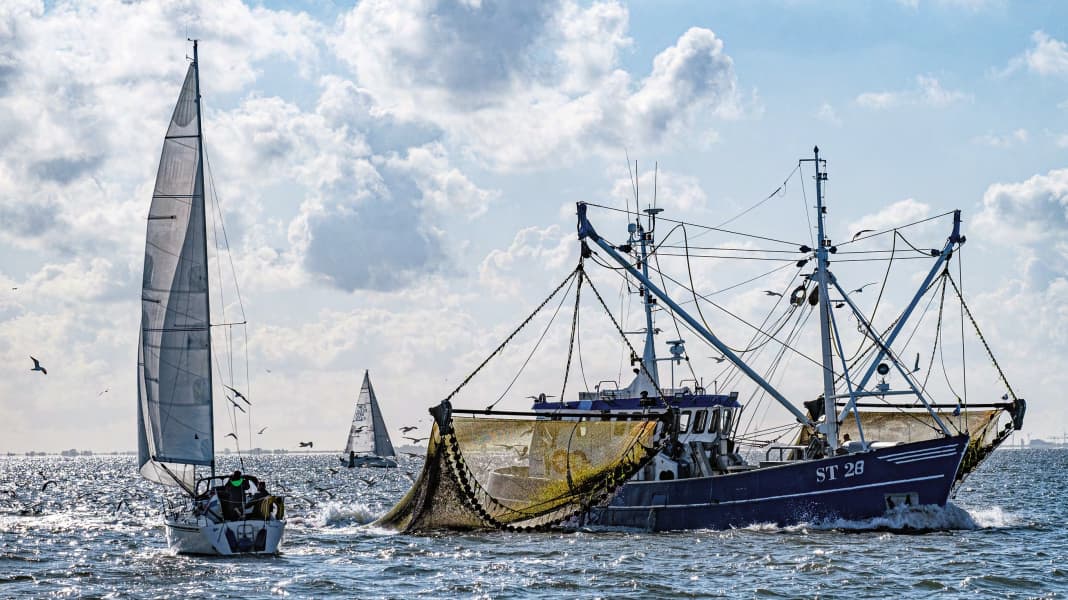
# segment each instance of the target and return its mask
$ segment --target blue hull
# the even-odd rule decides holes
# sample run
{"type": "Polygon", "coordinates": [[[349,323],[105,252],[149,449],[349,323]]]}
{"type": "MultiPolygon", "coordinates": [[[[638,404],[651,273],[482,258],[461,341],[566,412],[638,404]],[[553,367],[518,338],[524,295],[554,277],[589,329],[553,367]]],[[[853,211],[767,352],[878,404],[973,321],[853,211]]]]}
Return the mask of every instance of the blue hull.
{"type": "Polygon", "coordinates": [[[588,515],[587,525],[640,528],[655,531],[694,529],[724,529],[762,523],[772,523],[782,526],[827,519],[861,520],[881,516],[889,509],[902,505],[945,505],[969,438],[962,436],[897,445],[893,447],[710,477],[627,483],[607,507],[596,509],[588,515]]]}

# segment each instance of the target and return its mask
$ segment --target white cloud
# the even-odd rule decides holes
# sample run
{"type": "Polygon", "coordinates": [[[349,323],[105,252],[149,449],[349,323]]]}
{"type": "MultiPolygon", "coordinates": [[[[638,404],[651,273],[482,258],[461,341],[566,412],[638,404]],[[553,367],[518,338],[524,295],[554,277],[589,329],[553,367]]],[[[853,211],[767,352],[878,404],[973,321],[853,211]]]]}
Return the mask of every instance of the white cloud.
{"type": "Polygon", "coordinates": [[[631,42],[626,36],[627,10],[616,2],[597,2],[585,8],[570,0],[548,3],[500,3],[492,0],[473,5],[440,0],[407,0],[398,4],[376,0],[362,3],[342,19],[342,31],[331,43],[341,59],[351,66],[374,101],[401,120],[424,119],[443,129],[451,142],[460,145],[475,159],[498,169],[530,169],[545,163],[559,164],[591,152],[616,151],[628,141],[644,145],[662,144],[670,134],[698,122],[698,115],[736,118],[741,111],[732,59],[724,53],[722,41],[707,29],[692,28],[654,59],[651,73],[640,82],[619,68],[619,51],[631,42]]]}
{"type": "Polygon", "coordinates": [[[1060,148],[1068,148],[1068,133],[1063,133],[1056,136],[1055,144],[1060,148]]]}
{"type": "Polygon", "coordinates": [[[1027,143],[1029,137],[1028,130],[1020,128],[1006,134],[1000,135],[989,133],[981,136],[977,136],[972,139],[973,144],[984,145],[999,148],[1010,148],[1019,144],[1027,143]]]}
{"type": "Polygon", "coordinates": [[[842,126],[842,121],[838,116],[833,107],[828,103],[824,102],[820,107],[816,114],[816,118],[837,127],[842,126]]]}
{"type": "Polygon", "coordinates": [[[908,90],[888,92],[867,92],[859,94],[855,100],[858,105],[871,109],[887,109],[905,106],[928,106],[938,108],[944,108],[961,102],[970,101],[972,96],[966,93],[943,88],[938,79],[929,75],[917,75],[916,80],[916,87],[908,90]]]}
{"type": "Polygon", "coordinates": [[[988,187],[983,197],[983,207],[976,221],[976,225],[986,228],[991,237],[1009,240],[1031,246],[1042,245],[1050,241],[1063,240],[1068,233],[1068,169],[1051,170],[1046,175],[1036,175],[1020,183],[996,183],[988,187]],[[1013,231],[1012,236],[992,235],[1006,230],[1013,231]]]}
{"type": "MultiPolygon", "coordinates": [[[[652,205],[654,196],[658,207],[664,208],[677,218],[691,212],[704,209],[707,203],[707,197],[698,180],[694,177],[661,170],[659,172],[647,171],[641,174],[638,179],[640,198],[644,204],[652,205]]],[[[633,184],[629,178],[620,178],[615,181],[610,196],[621,204],[628,202],[633,203],[634,197],[633,184]]]]}
{"type": "Polygon", "coordinates": [[[1068,75],[1068,45],[1064,42],[1051,37],[1042,30],[1037,30],[1031,36],[1033,46],[1017,56],[1011,59],[1003,69],[994,72],[994,76],[1003,77],[1024,69],[1042,76],[1063,76],[1068,75]]]}
{"type": "Polygon", "coordinates": [[[479,268],[479,282],[500,297],[516,297],[521,295],[523,273],[544,269],[558,272],[568,259],[575,256],[576,241],[573,233],[561,231],[559,226],[553,225],[546,228],[530,227],[519,230],[507,250],[493,249],[482,261],[479,268]]]}
{"type": "Polygon", "coordinates": [[[909,198],[894,203],[873,214],[867,215],[849,224],[847,230],[854,233],[864,229],[869,229],[878,231],[907,224],[927,217],[930,213],[931,209],[928,204],[909,198]]]}

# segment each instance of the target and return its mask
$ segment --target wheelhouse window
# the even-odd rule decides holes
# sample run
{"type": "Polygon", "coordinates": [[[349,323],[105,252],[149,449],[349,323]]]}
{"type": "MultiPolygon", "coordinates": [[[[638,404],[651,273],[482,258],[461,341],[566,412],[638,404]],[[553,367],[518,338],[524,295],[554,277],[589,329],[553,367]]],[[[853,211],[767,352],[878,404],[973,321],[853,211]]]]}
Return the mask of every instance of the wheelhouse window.
{"type": "Polygon", "coordinates": [[[704,409],[695,412],[693,426],[693,433],[702,433],[705,427],[705,423],[708,411],[704,409]]]}
{"type": "Polygon", "coordinates": [[[692,415],[690,411],[682,411],[679,416],[679,429],[680,433],[685,433],[688,431],[692,415]]]}

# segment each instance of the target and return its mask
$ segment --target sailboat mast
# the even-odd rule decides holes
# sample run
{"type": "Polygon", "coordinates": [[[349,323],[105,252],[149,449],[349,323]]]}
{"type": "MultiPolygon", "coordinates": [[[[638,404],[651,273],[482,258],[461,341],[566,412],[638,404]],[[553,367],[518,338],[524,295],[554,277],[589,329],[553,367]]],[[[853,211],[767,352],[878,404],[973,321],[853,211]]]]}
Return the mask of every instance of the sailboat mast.
{"type": "Polygon", "coordinates": [[[823,373],[824,403],[824,432],[832,453],[838,448],[838,428],[834,389],[834,370],[831,352],[831,344],[830,303],[828,293],[828,249],[831,241],[825,238],[824,215],[825,210],[822,193],[822,182],[826,180],[827,174],[821,171],[818,147],[814,147],[814,160],[816,176],[817,224],[818,229],[817,266],[816,273],[818,292],[823,373]]]}
{"type": "MultiPolygon", "coordinates": [[[[203,143],[202,112],[199,78],[198,40],[193,39],[193,61],[195,88],[195,101],[196,107],[199,175],[200,196],[198,205],[195,197],[192,209],[199,212],[200,224],[202,228],[202,239],[205,262],[203,266],[206,282],[208,275],[208,264],[206,221],[206,201],[207,189],[205,184],[203,143]]],[[[205,286],[206,322],[208,330],[207,343],[209,366],[207,371],[209,402],[209,420],[212,426],[211,443],[214,448],[214,411],[213,388],[211,361],[212,354],[211,345],[211,335],[210,284],[205,286]]],[[[211,461],[211,477],[215,478],[215,459],[213,453],[211,461]]]]}

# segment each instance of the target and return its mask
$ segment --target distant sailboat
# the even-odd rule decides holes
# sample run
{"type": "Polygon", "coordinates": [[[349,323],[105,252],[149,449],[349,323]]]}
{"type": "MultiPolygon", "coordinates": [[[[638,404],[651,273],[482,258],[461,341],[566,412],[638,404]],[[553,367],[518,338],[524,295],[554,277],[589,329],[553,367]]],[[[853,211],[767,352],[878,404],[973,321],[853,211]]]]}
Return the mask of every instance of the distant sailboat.
{"type": "Polygon", "coordinates": [[[194,40],[193,57],[166,134],[148,218],[142,293],[142,316],[138,352],[138,423],[139,471],[146,479],[185,490],[189,498],[166,509],[165,522],[169,546],[181,554],[273,554],[278,551],[285,525],[282,499],[262,492],[247,497],[246,491],[258,479],[236,472],[228,478],[215,475],[211,335],[204,176],[197,45],[194,40]],[[200,476],[196,467],[209,468],[209,476],[200,476]]]}
{"type": "Polygon", "coordinates": [[[369,467],[396,468],[395,452],[382,416],[369,376],[369,372],[365,371],[362,387],[355,406],[354,414],[343,456],[339,457],[342,465],[349,467],[369,467]]]}

